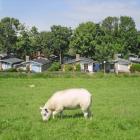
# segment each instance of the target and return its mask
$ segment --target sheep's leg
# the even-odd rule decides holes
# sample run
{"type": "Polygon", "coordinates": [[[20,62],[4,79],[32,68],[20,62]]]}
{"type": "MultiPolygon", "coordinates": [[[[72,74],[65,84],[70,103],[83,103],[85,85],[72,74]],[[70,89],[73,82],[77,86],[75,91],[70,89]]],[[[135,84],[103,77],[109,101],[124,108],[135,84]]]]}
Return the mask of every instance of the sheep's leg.
{"type": "Polygon", "coordinates": [[[56,114],[61,113],[61,111],[53,111],[52,116],[53,114],[53,119],[55,119],[56,114]]]}
{"type": "Polygon", "coordinates": [[[60,112],[60,116],[62,119],[63,115],[63,111],[60,112]]]}
{"type": "Polygon", "coordinates": [[[88,117],[92,118],[90,117],[92,116],[89,108],[87,109],[82,109],[82,111],[84,115],[84,116],[87,120],[88,117]]]}
{"type": "Polygon", "coordinates": [[[84,111],[84,116],[86,120],[88,117],[88,112],[86,111],[84,111]]]}
{"type": "Polygon", "coordinates": [[[92,120],[93,115],[90,110],[89,108],[88,110],[88,117],[92,120]]]}

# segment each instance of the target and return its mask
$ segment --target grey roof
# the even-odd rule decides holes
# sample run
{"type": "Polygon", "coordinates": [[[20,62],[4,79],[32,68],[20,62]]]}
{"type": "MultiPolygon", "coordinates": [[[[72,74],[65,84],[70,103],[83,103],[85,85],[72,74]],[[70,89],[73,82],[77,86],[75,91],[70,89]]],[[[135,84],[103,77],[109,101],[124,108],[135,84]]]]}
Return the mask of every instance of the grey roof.
{"type": "Polygon", "coordinates": [[[0,57],[6,57],[8,55],[5,53],[0,53],[0,57]]]}
{"type": "Polygon", "coordinates": [[[35,62],[40,64],[43,65],[50,63],[50,60],[49,60],[45,58],[40,58],[32,60],[32,62],[35,62]]]}
{"type": "Polygon", "coordinates": [[[63,63],[66,64],[70,64],[78,62],[90,63],[94,62],[92,59],[83,57],[78,58],[80,59],[75,59],[69,60],[63,63]]]}
{"type": "Polygon", "coordinates": [[[18,58],[7,58],[9,59],[4,59],[0,61],[11,64],[14,64],[23,62],[23,60],[18,58]]]}
{"type": "Polygon", "coordinates": [[[131,63],[129,60],[119,58],[116,60],[119,64],[126,65],[127,65],[131,63]]]}
{"type": "Polygon", "coordinates": [[[130,60],[135,63],[140,63],[140,58],[138,58],[134,60],[130,60]]]}

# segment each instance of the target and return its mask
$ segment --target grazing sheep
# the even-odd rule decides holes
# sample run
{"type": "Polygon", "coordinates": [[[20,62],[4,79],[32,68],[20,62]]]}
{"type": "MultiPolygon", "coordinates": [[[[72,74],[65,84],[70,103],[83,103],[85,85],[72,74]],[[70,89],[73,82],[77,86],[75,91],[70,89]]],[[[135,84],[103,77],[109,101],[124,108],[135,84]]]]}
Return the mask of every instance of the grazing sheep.
{"type": "Polygon", "coordinates": [[[42,119],[45,121],[49,120],[52,114],[53,118],[55,118],[55,115],[59,113],[61,113],[66,109],[70,109],[81,108],[81,109],[83,113],[85,118],[90,117],[91,117],[90,108],[92,100],[92,97],[90,93],[85,89],[80,88],[78,89],[69,89],[61,91],[56,92],[47,102],[44,107],[40,107],[41,111],[42,119]]]}

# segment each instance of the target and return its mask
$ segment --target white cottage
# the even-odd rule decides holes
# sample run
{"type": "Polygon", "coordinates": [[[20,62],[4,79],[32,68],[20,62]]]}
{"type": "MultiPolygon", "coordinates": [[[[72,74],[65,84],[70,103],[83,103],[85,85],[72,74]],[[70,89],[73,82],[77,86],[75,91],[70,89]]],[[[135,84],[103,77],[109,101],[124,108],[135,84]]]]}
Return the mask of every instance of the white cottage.
{"type": "Polygon", "coordinates": [[[11,68],[15,68],[16,66],[17,65],[23,62],[23,60],[16,58],[7,58],[9,59],[4,59],[0,60],[0,69],[2,70],[6,70],[11,68]]]}
{"type": "Polygon", "coordinates": [[[93,72],[94,70],[94,66],[95,62],[91,59],[90,58],[80,57],[80,55],[78,54],[76,54],[76,58],[71,60],[69,60],[64,63],[64,65],[69,64],[80,64],[81,71],[88,72],[93,72]]]}
{"type": "Polygon", "coordinates": [[[126,73],[130,73],[130,68],[131,62],[127,60],[119,58],[116,60],[115,67],[115,71],[118,75],[119,71],[121,74],[121,72],[126,73]]]}
{"type": "Polygon", "coordinates": [[[46,58],[39,58],[32,60],[27,60],[29,61],[25,60],[27,61],[22,63],[18,66],[19,69],[26,70],[28,71],[29,69],[29,71],[39,73],[44,71],[47,70],[50,65],[50,60],[49,60],[46,58]]]}
{"type": "Polygon", "coordinates": [[[30,70],[33,72],[42,72],[46,70],[47,70],[47,69],[50,65],[50,61],[48,59],[44,58],[37,58],[39,59],[35,59],[31,61],[30,62],[30,70]]]}

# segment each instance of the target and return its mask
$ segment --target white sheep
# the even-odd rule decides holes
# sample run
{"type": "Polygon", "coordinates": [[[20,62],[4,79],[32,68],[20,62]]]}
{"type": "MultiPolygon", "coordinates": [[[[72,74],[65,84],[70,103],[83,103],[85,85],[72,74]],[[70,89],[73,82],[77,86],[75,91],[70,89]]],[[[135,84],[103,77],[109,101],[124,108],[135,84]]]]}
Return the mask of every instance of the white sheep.
{"type": "Polygon", "coordinates": [[[47,102],[44,107],[40,107],[41,111],[42,119],[45,121],[49,120],[52,114],[53,118],[55,118],[55,115],[59,113],[61,113],[66,109],[72,109],[81,108],[81,109],[83,113],[85,118],[90,117],[91,117],[90,106],[91,106],[92,98],[91,94],[85,89],[80,88],[78,89],[69,89],[61,91],[56,92],[47,102]]]}

